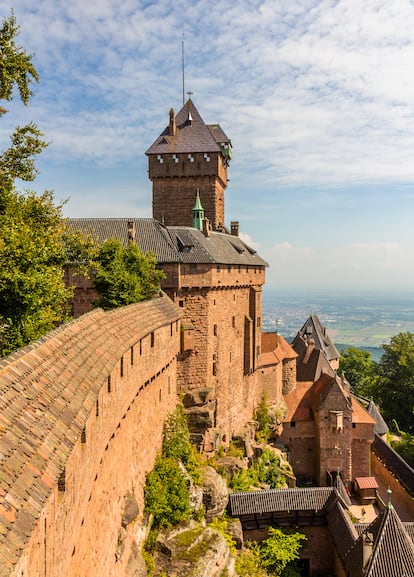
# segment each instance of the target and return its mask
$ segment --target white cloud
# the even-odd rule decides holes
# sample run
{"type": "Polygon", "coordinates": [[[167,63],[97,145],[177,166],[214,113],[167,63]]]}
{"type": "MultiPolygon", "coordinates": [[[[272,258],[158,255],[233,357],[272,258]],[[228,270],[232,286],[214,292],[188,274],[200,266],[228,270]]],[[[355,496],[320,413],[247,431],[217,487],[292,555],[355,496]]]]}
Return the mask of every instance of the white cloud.
{"type": "Polygon", "coordinates": [[[148,1],[140,0],[74,0],[69,3],[52,0],[7,0],[2,5],[5,16],[12,5],[21,28],[20,42],[34,57],[42,79],[28,111],[13,101],[9,114],[1,120],[0,148],[6,146],[11,126],[33,118],[52,142],[42,171],[47,181],[48,164],[70,167],[60,178],[68,189],[73,182],[73,201],[80,211],[86,193],[99,199],[104,178],[99,171],[124,166],[130,176],[117,191],[115,211],[130,206],[131,191],[137,189],[137,197],[149,188],[145,169],[138,178],[134,167],[167,123],[169,107],[181,107],[181,39],[185,34],[186,90],[194,91],[194,101],[207,122],[219,121],[233,141],[235,156],[229,176],[239,189],[230,191],[232,206],[246,216],[240,227],[250,231],[246,241],[253,246],[260,245],[263,257],[273,265],[268,276],[280,282],[281,272],[297,282],[332,283],[388,280],[414,278],[410,248],[414,243],[405,223],[414,181],[414,83],[411,76],[414,57],[414,4],[408,0],[289,0],[223,0],[216,11],[207,0],[148,1]],[[82,185],[71,168],[79,163],[97,177],[82,185]],[[358,199],[369,187],[380,191],[365,204],[358,199]],[[340,219],[350,219],[348,230],[354,236],[345,242],[347,226],[340,219]],[[395,187],[401,187],[398,202],[392,203],[395,187]],[[289,227],[282,221],[289,212],[289,227]],[[342,234],[336,235],[334,221],[342,234]],[[269,224],[265,235],[263,223],[269,224]]]}

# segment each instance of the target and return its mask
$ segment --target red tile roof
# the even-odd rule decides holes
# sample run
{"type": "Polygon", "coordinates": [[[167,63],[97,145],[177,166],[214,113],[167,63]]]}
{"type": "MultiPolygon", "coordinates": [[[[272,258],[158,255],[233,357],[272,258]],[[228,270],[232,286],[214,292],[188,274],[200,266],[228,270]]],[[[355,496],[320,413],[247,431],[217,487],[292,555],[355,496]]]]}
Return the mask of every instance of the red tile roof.
{"type": "Polygon", "coordinates": [[[360,489],[375,489],[379,488],[379,486],[377,482],[375,477],[359,477],[354,479],[360,489]]]}
{"type": "Polygon", "coordinates": [[[261,340],[261,359],[262,365],[267,366],[279,363],[287,359],[295,359],[298,355],[282,336],[276,333],[262,333],[261,340]]]}

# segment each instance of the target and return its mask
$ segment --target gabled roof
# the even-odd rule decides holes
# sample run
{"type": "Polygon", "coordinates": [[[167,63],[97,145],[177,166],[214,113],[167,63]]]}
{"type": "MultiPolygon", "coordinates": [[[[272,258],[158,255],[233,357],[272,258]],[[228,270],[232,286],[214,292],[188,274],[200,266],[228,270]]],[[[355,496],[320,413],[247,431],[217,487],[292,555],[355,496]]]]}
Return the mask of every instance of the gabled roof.
{"type": "Polygon", "coordinates": [[[152,251],[160,264],[174,263],[189,263],[233,265],[243,265],[263,267],[268,266],[255,250],[247,245],[238,237],[229,234],[213,231],[207,236],[200,230],[189,227],[166,227],[155,219],[125,218],[84,218],[80,219],[68,219],[68,226],[91,236],[99,243],[114,237],[126,245],[129,239],[128,234],[129,225],[133,225],[135,242],[144,253],[152,251]]]}
{"type": "Polygon", "coordinates": [[[347,565],[356,567],[362,564],[362,549],[368,546],[372,547],[372,552],[364,570],[358,573],[367,577],[411,577],[414,573],[414,544],[391,503],[389,503],[385,509],[361,535],[350,554],[349,560],[344,559],[347,565]],[[367,539],[372,545],[366,544],[367,539]]]}
{"type": "Polygon", "coordinates": [[[230,146],[230,140],[218,124],[207,126],[203,120],[191,99],[189,99],[175,117],[175,121],[176,127],[175,134],[170,134],[169,125],[161,134],[149,148],[146,152],[147,155],[160,154],[211,152],[222,152],[222,145],[226,145],[230,146]]]}
{"type": "Polygon", "coordinates": [[[313,338],[315,348],[323,352],[328,360],[338,359],[340,355],[338,351],[330,338],[326,328],[321,323],[317,315],[314,314],[309,317],[295,338],[292,344],[295,349],[295,342],[297,338],[302,338],[306,342],[313,338]]]}
{"type": "Polygon", "coordinates": [[[315,381],[320,377],[322,373],[334,376],[335,372],[330,364],[323,351],[317,348],[313,342],[313,341],[308,342],[298,333],[292,343],[292,347],[298,353],[297,366],[297,381],[302,381],[306,382],[311,381],[315,381]]]}

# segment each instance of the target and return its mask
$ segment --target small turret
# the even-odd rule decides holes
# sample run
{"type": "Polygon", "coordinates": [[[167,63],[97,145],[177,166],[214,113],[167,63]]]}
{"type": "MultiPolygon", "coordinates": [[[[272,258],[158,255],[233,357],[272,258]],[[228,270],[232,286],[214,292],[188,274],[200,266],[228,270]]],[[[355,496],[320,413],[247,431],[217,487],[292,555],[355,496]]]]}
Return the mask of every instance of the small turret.
{"type": "Polygon", "coordinates": [[[192,224],[193,228],[195,228],[201,231],[203,230],[204,212],[204,210],[201,204],[199,193],[199,189],[197,189],[197,192],[196,199],[194,207],[192,211],[192,224]]]}

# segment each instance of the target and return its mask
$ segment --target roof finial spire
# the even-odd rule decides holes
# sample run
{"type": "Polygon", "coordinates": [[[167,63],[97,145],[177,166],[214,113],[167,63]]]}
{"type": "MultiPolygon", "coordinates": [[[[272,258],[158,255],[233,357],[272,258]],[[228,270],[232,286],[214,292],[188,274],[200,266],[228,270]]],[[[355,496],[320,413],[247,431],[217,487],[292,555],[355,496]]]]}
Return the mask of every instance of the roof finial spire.
{"type": "Polygon", "coordinates": [[[184,56],[184,34],[183,32],[182,39],[182,93],[183,107],[185,103],[185,78],[184,73],[185,69],[184,56]]]}
{"type": "Polygon", "coordinates": [[[389,486],[387,490],[387,508],[389,509],[393,509],[393,506],[391,500],[392,491],[389,486]]]}

